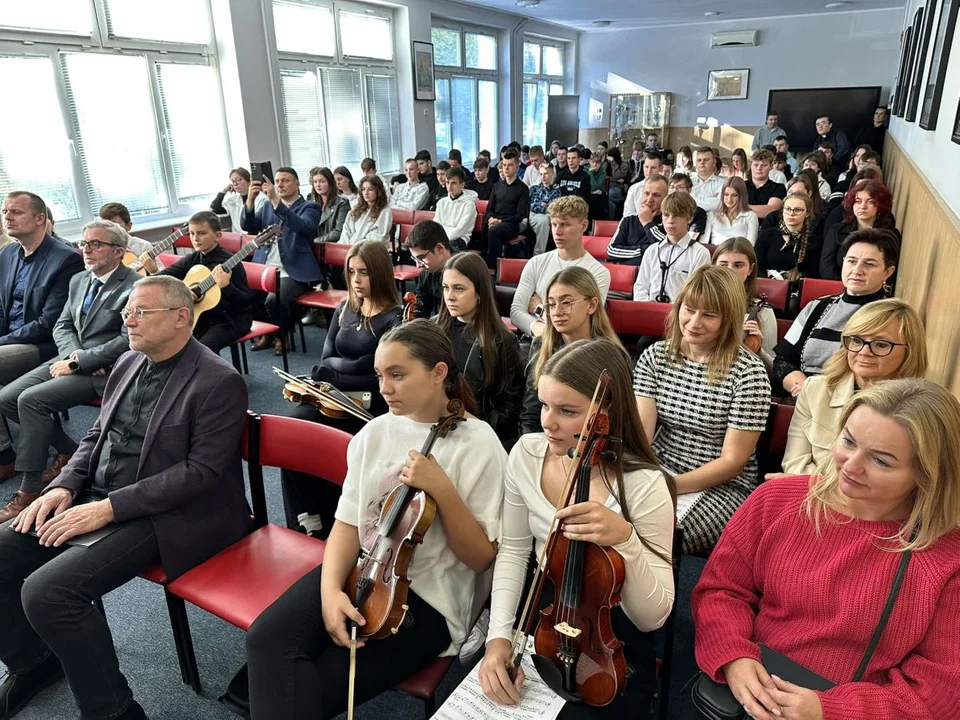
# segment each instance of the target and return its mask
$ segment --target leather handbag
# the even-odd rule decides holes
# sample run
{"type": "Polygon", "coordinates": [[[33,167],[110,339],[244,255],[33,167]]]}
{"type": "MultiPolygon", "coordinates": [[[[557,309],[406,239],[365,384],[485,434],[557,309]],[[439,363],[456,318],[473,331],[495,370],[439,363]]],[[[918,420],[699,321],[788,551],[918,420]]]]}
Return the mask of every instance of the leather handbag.
{"type": "MultiPolygon", "coordinates": [[[[691,679],[691,698],[694,706],[706,720],[741,720],[746,717],[745,711],[727,684],[716,682],[702,672],[691,679]]],[[[834,687],[833,683],[801,665],[760,643],[762,665],[771,674],[775,674],[793,684],[810,689],[824,691],[834,687]]],[[[893,583],[881,616],[859,666],[851,682],[861,680],[880,640],[896,601],[912,554],[911,549],[903,552],[893,583]]]]}

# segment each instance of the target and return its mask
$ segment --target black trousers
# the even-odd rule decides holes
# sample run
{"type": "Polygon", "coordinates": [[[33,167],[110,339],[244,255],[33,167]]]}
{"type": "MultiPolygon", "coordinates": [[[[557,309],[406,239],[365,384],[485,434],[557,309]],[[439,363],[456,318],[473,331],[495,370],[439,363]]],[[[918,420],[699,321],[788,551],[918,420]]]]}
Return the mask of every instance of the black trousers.
{"type": "Polygon", "coordinates": [[[523,257],[525,250],[525,243],[520,243],[515,246],[508,245],[509,241],[521,234],[519,224],[508,222],[500,222],[493,225],[485,225],[487,242],[486,247],[488,266],[495,267],[498,258],[502,256],[509,257],[523,257]]]}
{"type": "Polygon", "coordinates": [[[285,337],[293,328],[293,302],[296,298],[309,290],[310,286],[287,277],[280,277],[278,293],[253,292],[254,319],[270,322],[279,326],[281,337],[285,337]]]}
{"type": "MultiPolygon", "coordinates": [[[[311,571],[293,585],[254,622],[246,636],[251,720],[327,720],[345,711],[347,705],[349,670],[349,649],[335,645],[325,629],[321,610],[320,581],[322,570],[322,565],[311,571]]],[[[411,591],[408,597],[409,613],[414,622],[387,639],[371,641],[357,651],[355,701],[358,706],[416,673],[440,655],[450,644],[449,632],[443,616],[411,591]]]]}
{"type": "Polygon", "coordinates": [[[120,670],[109,627],[105,618],[93,604],[96,599],[122,585],[160,559],[153,525],[149,518],[140,518],[123,524],[121,528],[89,548],[77,547],[44,548],[35,537],[10,531],[11,521],[0,527],[0,657],[11,673],[22,674],[34,668],[54,653],[61,662],[83,720],[105,720],[117,717],[129,707],[133,700],[131,690],[120,670]]]}
{"type": "Polygon", "coordinates": [[[249,331],[249,326],[246,331],[242,332],[230,325],[220,324],[205,325],[200,323],[194,331],[194,335],[198,341],[216,354],[219,354],[222,349],[229,346],[249,331]]]}

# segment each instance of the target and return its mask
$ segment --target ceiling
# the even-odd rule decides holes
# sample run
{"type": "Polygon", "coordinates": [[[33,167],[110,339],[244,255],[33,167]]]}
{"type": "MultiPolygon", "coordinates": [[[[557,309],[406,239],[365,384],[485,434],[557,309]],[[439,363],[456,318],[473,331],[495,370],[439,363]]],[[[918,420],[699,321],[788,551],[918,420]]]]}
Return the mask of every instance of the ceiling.
{"type": "Polygon", "coordinates": [[[773,0],[645,0],[543,0],[539,6],[532,8],[519,7],[514,0],[461,0],[468,4],[479,5],[589,32],[598,32],[681,24],[719,22],[762,17],[803,15],[823,13],[858,11],[904,7],[904,0],[851,0],[842,8],[833,10],[823,8],[831,0],[773,0]],[[613,23],[607,28],[596,28],[592,23],[598,20],[609,20],[613,23]],[[720,12],[715,16],[705,16],[705,12],[720,12]]]}

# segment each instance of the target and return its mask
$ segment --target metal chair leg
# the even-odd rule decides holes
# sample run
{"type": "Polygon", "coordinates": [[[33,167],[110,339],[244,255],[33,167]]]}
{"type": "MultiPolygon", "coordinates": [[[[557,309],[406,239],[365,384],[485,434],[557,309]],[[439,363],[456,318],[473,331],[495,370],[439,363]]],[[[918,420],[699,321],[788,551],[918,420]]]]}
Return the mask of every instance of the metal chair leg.
{"type": "Polygon", "coordinates": [[[230,345],[231,362],[238,373],[243,373],[242,367],[240,359],[240,355],[237,344],[235,343],[230,345]]]}
{"type": "Polygon", "coordinates": [[[243,368],[243,374],[249,374],[249,370],[246,350],[245,347],[246,343],[241,343],[240,348],[241,361],[243,368]]]}
{"type": "Polygon", "coordinates": [[[202,688],[185,606],[185,602],[168,591],[164,589],[165,598],[171,622],[183,682],[190,685],[194,691],[198,695],[202,692],[202,688]]]}

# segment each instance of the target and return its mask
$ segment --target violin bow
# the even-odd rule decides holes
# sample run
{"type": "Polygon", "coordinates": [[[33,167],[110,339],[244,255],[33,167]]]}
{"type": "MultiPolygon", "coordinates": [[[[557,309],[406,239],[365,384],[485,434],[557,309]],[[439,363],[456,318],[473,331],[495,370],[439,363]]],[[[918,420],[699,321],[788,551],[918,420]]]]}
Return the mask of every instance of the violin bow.
{"type": "Polygon", "coordinates": [[[354,714],[355,690],[356,664],[357,636],[357,623],[351,623],[350,652],[349,678],[348,693],[347,720],[353,720],[354,714]]]}
{"type": "Polygon", "coordinates": [[[307,393],[323,399],[343,411],[361,420],[367,422],[373,418],[365,409],[346,399],[342,399],[323,389],[277,368],[273,367],[273,372],[286,381],[294,384],[307,393]]]}

